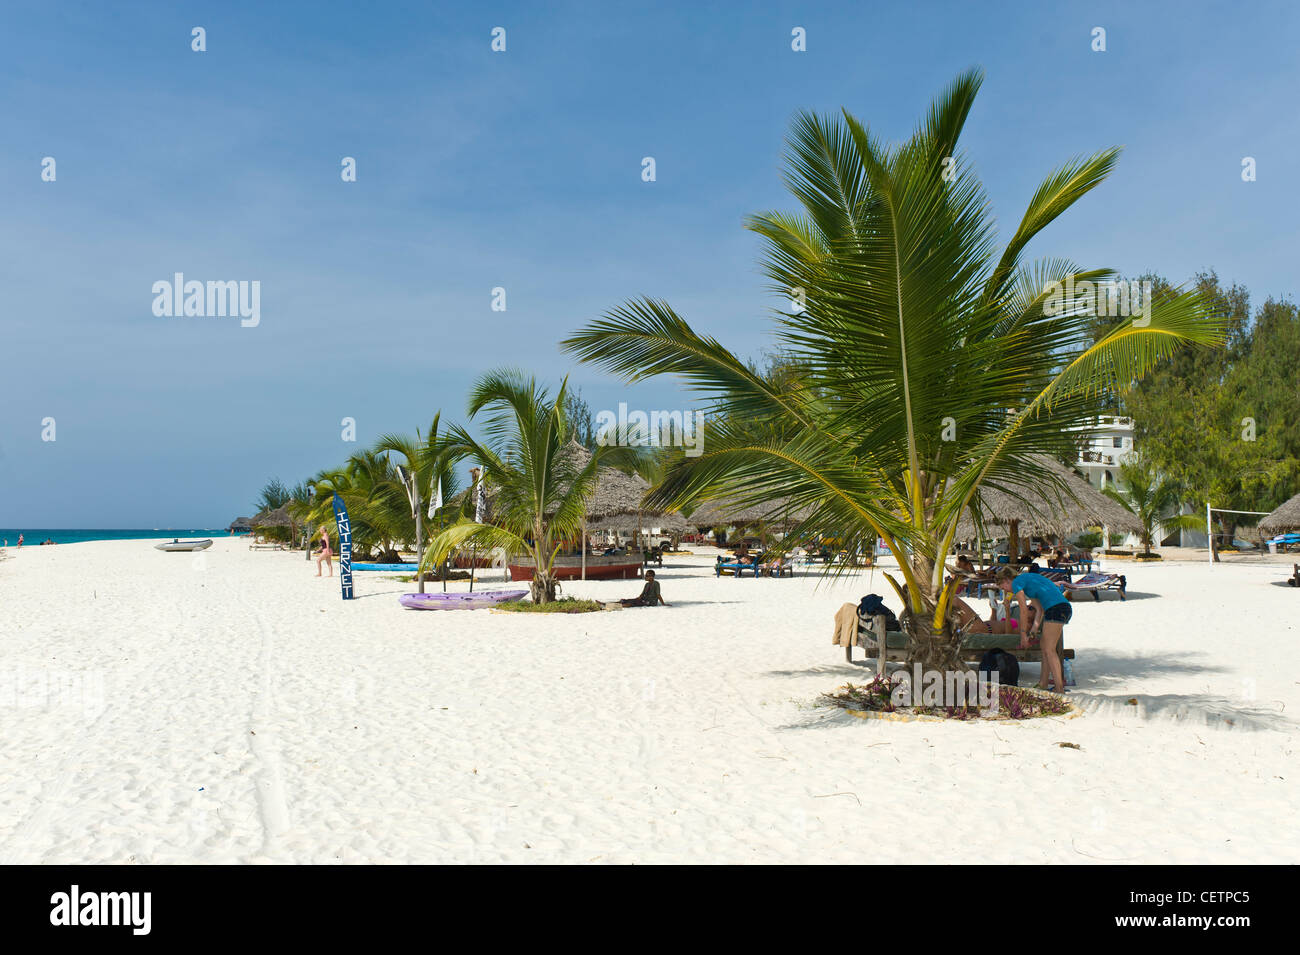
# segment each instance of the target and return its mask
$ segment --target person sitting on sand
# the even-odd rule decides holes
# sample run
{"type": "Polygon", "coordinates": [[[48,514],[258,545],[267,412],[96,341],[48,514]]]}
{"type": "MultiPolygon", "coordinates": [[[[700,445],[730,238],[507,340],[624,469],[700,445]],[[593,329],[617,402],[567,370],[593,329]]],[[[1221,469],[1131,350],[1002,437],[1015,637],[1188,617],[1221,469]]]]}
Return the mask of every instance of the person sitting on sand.
{"type": "Polygon", "coordinates": [[[1049,689],[1049,683],[1054,683],[1057,692],[1066,692],[1062,665],[1058,650],[1062,642],[1064,625],[1072,618],[1072,606],[1053,581],[1039,574],[1027,573],[1018,574],[1010,568],[1000,568],[997,575],[998,585],[1003,592],[1018,597],[1021,619],[1027,622],[1021,630],[1020,649],[1028,649],[1034,631],[1039,632],[1042,661],[1039,689],[1049,689]],[[1031,604],[1035,612],[1033,618],[1028,617],[1031,604]]]}
{"type": "Polygon", "coordinates": [[[321,571],[322,561],[329,570],[329,576],[333,577],[332,564],[332,553],[329,535],[326,528],[322,527],[320,533],[320,545],[321,551],[319,556],[316,561],[318,570],[316,576],[322,576],[321,571]]]}
{"type": "Polygon", "coordinates": [[[620,600],[622,607],[632,607],[655,606],[659,605],[670,606],[663,600],[658,582],[655,578],[655,571],[647,570],[644,578],[645,584],[638,598],[620,600]]]}

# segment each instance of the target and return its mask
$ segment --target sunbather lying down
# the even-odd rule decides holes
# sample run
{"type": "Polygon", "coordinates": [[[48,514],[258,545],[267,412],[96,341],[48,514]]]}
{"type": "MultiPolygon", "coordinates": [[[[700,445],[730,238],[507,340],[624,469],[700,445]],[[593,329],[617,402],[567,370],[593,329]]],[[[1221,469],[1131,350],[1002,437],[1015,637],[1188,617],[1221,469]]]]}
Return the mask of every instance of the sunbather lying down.
{"type": "Polygon", "coordinates": [[[975,610],[959,597],[953,596],[952,601],[958,616],[958,625],[963,632],[970,633],[996,634],[1019,633],[1019,620],[1009,617],[1000,620],[993,616],[987,621],[983,620],[975,610]]]}
{"type": "Polygon", "coordinates": [[[654,606],[661,604],[665,606],[670,606],[663,600],[660,590],[660,586],[655,577],[655,572],[648,569],[645,573],[645,583],[640,595],[636,598],[620,600],[623,607],[654,606]]]}

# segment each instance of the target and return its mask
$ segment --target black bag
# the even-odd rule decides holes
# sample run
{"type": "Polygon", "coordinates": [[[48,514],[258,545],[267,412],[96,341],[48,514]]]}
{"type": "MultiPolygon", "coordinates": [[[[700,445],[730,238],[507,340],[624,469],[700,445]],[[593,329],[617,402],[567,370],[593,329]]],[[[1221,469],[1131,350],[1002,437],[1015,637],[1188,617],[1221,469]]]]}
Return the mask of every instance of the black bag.
{"type": "Polygon", "coordinates": [[[979,668],[980,673],[987,673],[998,672],[999,686],[1018,686],[1019,672],[1019,662],[1013,654],[1001,649],[990,649],[983,655],[979,668]]]}
{"type": "Polygon", "coordinates": [[[858,615],[860,620],[867,621],[873,616],[882,615],[886,617],[886,631],[899,632],[901,628],[895,615],[883,602],[882,598],[876,594],[868,594],[862,598],[858,606],[858,615]]]}

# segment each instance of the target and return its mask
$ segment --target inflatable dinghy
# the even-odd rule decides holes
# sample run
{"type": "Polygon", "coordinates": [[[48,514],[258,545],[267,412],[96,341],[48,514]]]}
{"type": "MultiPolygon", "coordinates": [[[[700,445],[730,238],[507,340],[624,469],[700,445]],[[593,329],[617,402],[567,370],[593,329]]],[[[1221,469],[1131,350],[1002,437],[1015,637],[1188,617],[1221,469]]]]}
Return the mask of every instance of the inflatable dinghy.
{"type": "Polygon", "coordinates": [[[175,539],[171,542],[166,542],[155,545],[155,548],[167,552],[190,552],[202,550],[212,546],[213,542],[211,539],[184,541],[175,539]]]}
{"type": "Polygon", "coordinates": [[[492,607],[503,602],[523,599],[528,594],[528,590],[498,590],[473,592],[447,593],[406,594],[398,598],[401,605],[409,609],[432,610],[478,609],[492,607]]]}

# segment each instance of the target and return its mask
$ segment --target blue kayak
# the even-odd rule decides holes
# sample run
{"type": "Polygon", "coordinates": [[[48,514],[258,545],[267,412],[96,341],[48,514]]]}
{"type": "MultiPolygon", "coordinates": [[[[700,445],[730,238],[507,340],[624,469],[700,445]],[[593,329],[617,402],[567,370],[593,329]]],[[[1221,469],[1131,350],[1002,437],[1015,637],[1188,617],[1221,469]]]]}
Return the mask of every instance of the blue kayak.
{"type": "Polygon", "coordinates": [[[351,564],[351,569],[359,571],[407,571],[414,572],[418,570],[418,565],[415,563],[381,563],[355,562],[351,564]]]}

